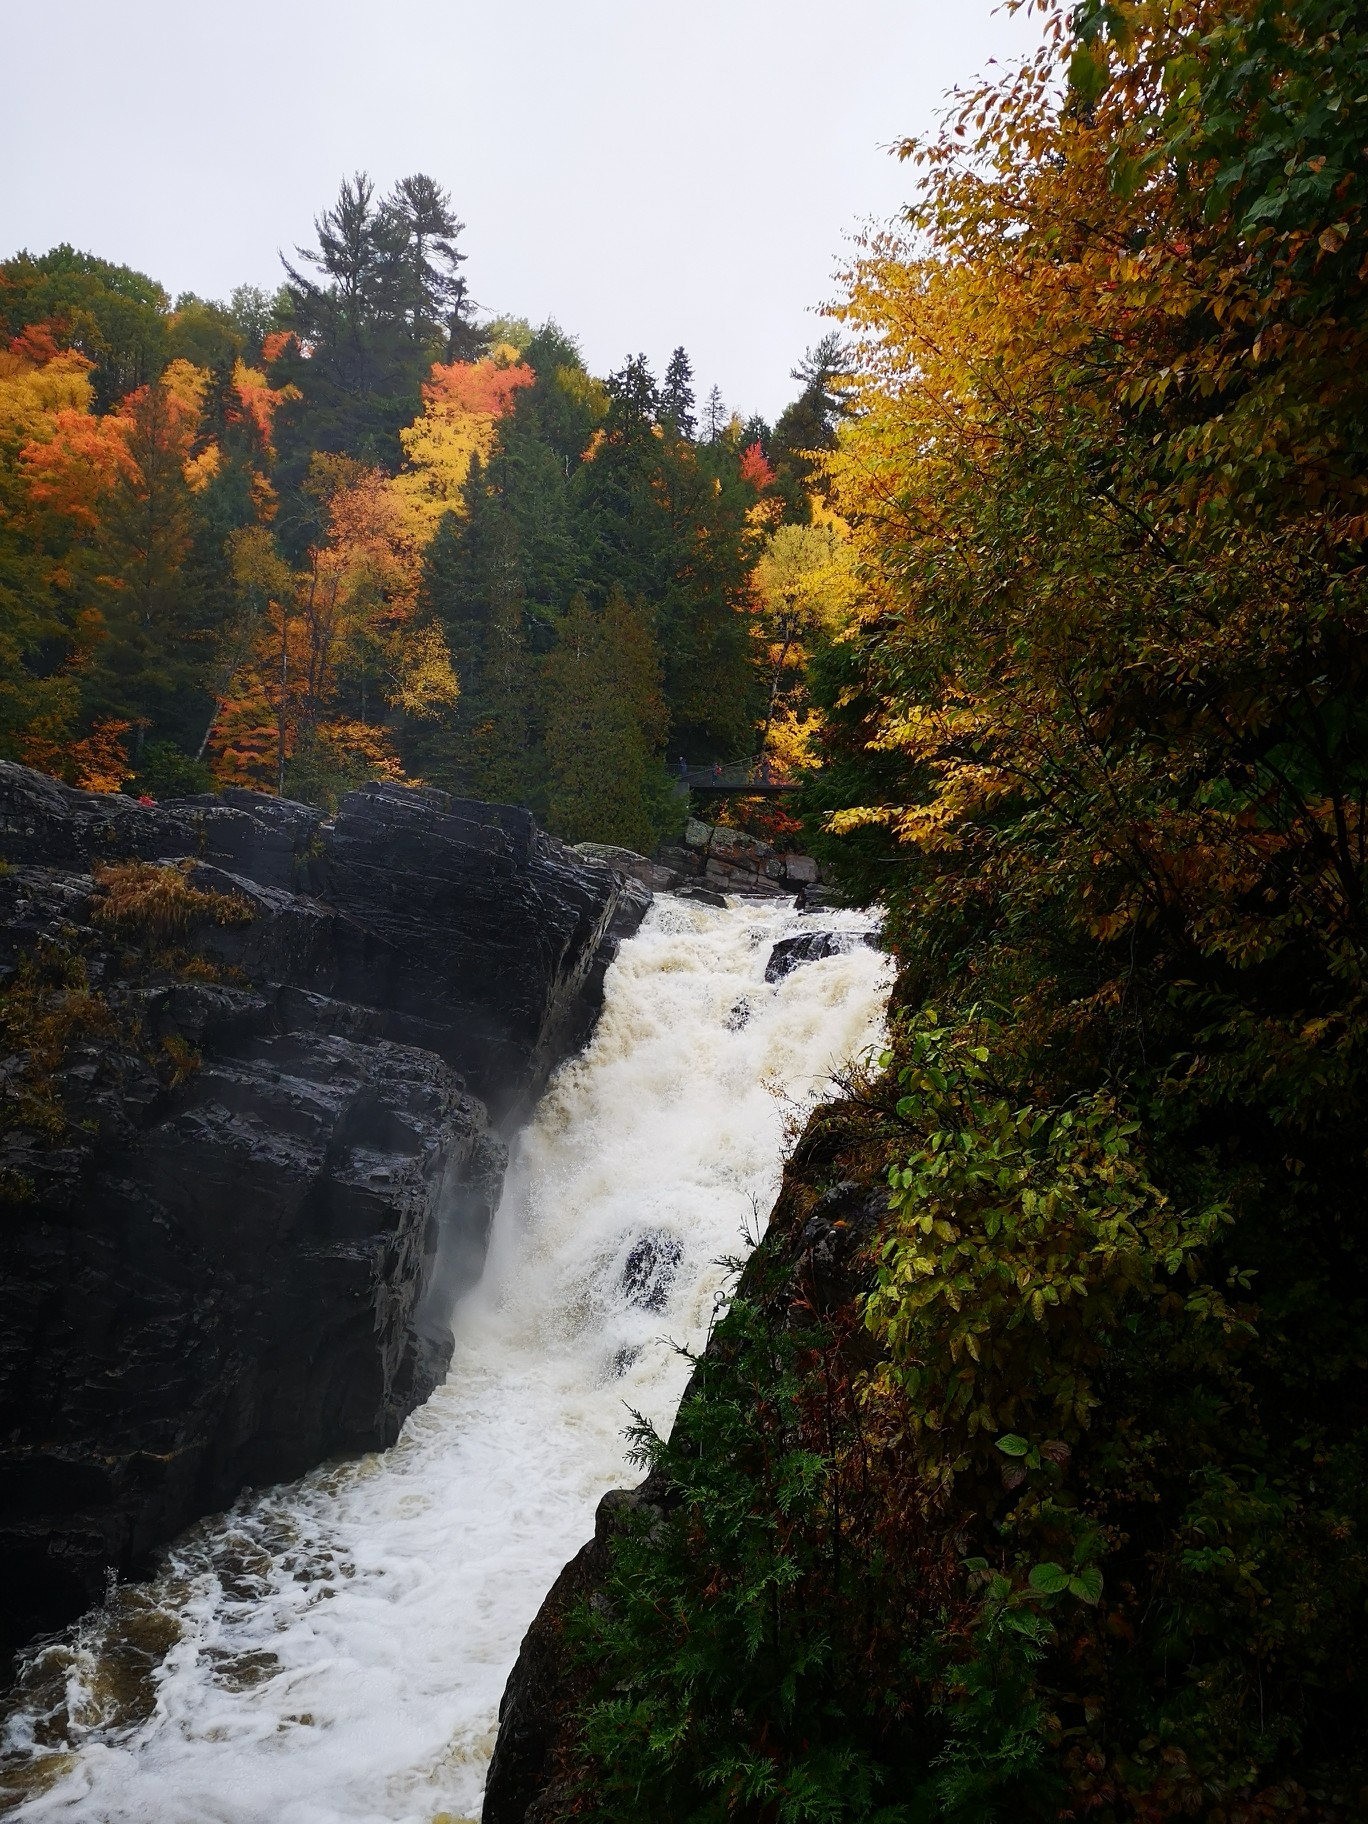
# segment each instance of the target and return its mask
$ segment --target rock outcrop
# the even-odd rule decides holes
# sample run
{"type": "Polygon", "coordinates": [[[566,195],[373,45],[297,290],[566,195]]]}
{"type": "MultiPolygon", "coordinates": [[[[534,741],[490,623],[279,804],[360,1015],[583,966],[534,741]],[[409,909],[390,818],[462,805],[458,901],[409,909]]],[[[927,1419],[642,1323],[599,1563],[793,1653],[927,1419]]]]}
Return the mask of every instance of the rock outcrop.
{"type": "MultiPolygon", "coordinates": [[[[721,824],[713,825],[690,817],[682,842],[664,845],[656,853],[654,865],[682,879],[705,882],[710,890],[745,896],[774,897],[792,896],[801,886],[813,907],[830,901],[820,884],[820,868],[810,856],[779,849],[765,840],[721,824]]],[[[664,883],[649,883],[661,891],[664,883]]]]}
{"type": "Polygon", "coordinates": [[[880,948],[880,939],[877,933],[862,931],[855,932],[829,929],[818,929],[778,940],[773,946],[765,968],[765,980],[772,984],[784,978],[803,964],[847,953],[863,947],[880,948]]]}
{"type": "Polygon", "coordinates": [[[249,1486],[290,1477],[331,1455],[384,1447],[446,1369],[454,1294],[478,1269],[506,1158],[497,1128],[522,1114],[557,1063],[588,1036],[616,941],[639,921],[650,894],[546,837],[524,811],[454,800],[439,792],[377,785],[349,795],[336,815],[247,793],[154,806],[73,791],[25,769],[0,764],[0,982],[3,986],[5,1115],[0,1123],[0,1194],[8,1230],[0,1275],[0,1572],[8,1651],[100,1599],[109,1569],[135,1574],[168,1536],[249,1486]],[[166,888],[181,922],[155,942],[110,884],[145,894],[166,888]]]}

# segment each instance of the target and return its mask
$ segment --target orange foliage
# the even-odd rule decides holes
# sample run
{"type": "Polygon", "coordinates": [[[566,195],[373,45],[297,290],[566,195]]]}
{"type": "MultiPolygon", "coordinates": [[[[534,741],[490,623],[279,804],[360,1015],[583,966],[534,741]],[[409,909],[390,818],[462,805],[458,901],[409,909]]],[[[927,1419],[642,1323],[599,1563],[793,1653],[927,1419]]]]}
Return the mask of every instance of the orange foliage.
{"type": "Polygon", "coordinates": [[[502,417],[510,411],[517,391],[534,383],[536,376],[533,368],[524,364],[500,367],[490,359],[469,363],[434,364],[422,389],[425,405],[446,411],[502,417]]]}
{"type": "Polygon", "coordinates": [[[27,477],[29,498],[35,507],[47,510],[87,532],[97,528],[99,502],[121,476],[132,476],[135,466],[129,447],[130,420],[120,414],[97,418],[87,411],[67,407],[54,415],[51,436],[45,441],[28,443],[19,457],[27,477]]]}
{"type": "Polygon", "coordinates": [[[264,372],[249,366],[239,359],[234,364],[233,385],[240,407],[242,418],[254,426],[266,451],[273,454],[271,441],[275,414],[282,403],[300,397],[299,390],[290,384],[277,390],[271,387],[264,372]]]}
{"type": "Polygon", "coordinates": [[[132,769],[122,738],[129,728],[128,722],[110,718],[95,721],[90,735],[72,744],[67,751],[66,764],[57,768],[81,789],[103,793],[118,793],[132,769]]]}

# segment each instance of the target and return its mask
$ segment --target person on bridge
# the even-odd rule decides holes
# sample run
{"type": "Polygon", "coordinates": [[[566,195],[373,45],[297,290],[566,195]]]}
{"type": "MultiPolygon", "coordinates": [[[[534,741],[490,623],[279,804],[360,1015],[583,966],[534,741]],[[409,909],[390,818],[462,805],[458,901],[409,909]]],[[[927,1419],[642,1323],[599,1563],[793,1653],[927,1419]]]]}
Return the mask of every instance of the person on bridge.
{"type": "Polygon", "coordinates": [[[723,768],[720,760],[714,760],[712,768],[712,774],[714,781],[721,782],[723,768]]]}
{"type": "Polygon", "coordinates": [[[687,777],[687,764],[684,756],[680,755],[678,762],[678,768],[679,776],[682,780],[687,777]]]}

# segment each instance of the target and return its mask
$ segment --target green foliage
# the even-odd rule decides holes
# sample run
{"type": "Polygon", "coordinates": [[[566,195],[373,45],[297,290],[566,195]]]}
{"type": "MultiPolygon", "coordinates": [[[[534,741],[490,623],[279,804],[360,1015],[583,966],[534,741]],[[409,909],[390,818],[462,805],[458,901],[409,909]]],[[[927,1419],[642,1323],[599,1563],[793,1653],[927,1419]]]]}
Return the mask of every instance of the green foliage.
{"type": "Polygon", "coordinates": [[[48,327],[60,347],[74,349],[93,363],[97,402],[106,409],[129,392],[158,378],[167,358],[167,329],[170,301],[164,289],[147,275],[79,251],[65,243],[38,257],[22,251],[0,265],[0,329],[14,337],[33,324],[48,327]]]}
{"type": "Polygon", "coordinates": [[[186,755],[169,740],[145,742],[139,759],[137,772],[126,781],[124,790],[132,796],[146,795],[156,799],[185,797],[208,792],[213,789],[212,773],[204,762],[186,755]]]}
{"type": "Polygon", "coordinates": [[[665,729],[665,711],[660,692],[660,660],[644,610],[615,590],[600,613],[577,597],[559,631],[558,645],[543,665],[549,822],[553,831],[572,840],[613,844],[649,853],[661,836],[656,820],[662,812],[660,749],[665,729]]]}
{"type": "Polygon", "coordinates": [[[1034,1674],[1054,1636],[1040,1597],[992,1577],[978,1594],[967,1589],[953,1558],[919,1521],[923,1511],[897,1457],[872,1437],[853,1396],[841,1325],[779,1317],[783,1275],[761,1250],[702,1362],[668,1442],[638,1422],[632,1434],[656,1501],[627,1516],[614,1539],[606,1588],[576,1613],[568,1633],[573,1653],[593,1674],[577,1753],[586,1757],[572,1815],[634,1820],[648,1792],[654,1818],[700,1824],[736,1817],[792,1819],[793,1824],[908,1824],[925,1819],[1051,1818],[1056,1788],[1043,1772],[1042,1705],[1034,1674]],[[941,1624],[919,1641],[909,1621],[920,1607],[941,1624]],[[910,1497],[915,1507],[894,1527],[893,1516],[910,1497]]]}
{"type": "MultiPolygon", "coordinates": [[[[1181,1287],[1197,1270],[1197,1254],[1230,1218],[1220,1206],[1187,1216],[1175,1210],[1135,1155],[1140,1123],[1126,1117],[1106,1090],[1061,1106],[1017,1105],[992,1081],[989,1025],[972,1017],[956,1031],[927,1009],[908,1018],[889,1066],[897,1064],[897,1114],[916,1135],[916,1146],[889,1169],[893,1217],[865,1312],[888,1360],[870,1385],[874,1393],[894,1382],[909,1404],[910,1448],[928,1485],[945,1482],[975,1461],[986,1462],[992,1440],[1004,1426],[1018,1426],[1068,1452],[1099,1402],[1094,1380],[1116,1331],[1146,1304],[1177,1307],[1186,1322],[1213,1327],[1216,1353],[1239,1323],[1222,1298],[1207,1287],[1181,1287]]],[[[1025,1458],[1030,1446],[1013,1436],[997,1440],[997,1450],[1025,1458]]]]}

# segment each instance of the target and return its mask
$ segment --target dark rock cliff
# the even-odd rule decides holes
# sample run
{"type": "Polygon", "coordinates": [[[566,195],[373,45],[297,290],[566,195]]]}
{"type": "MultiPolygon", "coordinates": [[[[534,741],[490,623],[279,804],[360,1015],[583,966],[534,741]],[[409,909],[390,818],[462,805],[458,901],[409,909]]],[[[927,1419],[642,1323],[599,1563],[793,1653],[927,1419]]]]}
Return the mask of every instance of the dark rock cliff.
{"type": "Polygon", "coordinates": [[[137,1573],[154,1549],[194,1517],[229,1503],[243,1486],[290,1478],[329,1455],[384,1447],[440,1378],[450,1354],[449,1314],[455,1291],[478,1270],[506,1156],[494,1126],[515,1120],[591,1027],[616,939],[639,921],[649,895],[543,835],[528,814],[412,789],[375,786],[350,795],[336,816],[247,793],[154,806],[73,791],[19,767],[0,768],[0,975],[5,1005],[0,1201],[7,1232],[0,1267],[0,1567],[6,1652],[99,1599],[109,1570],[137,1573]],[[106,867],[132,858],[173,868],[188,886],[189,926],[158,947],[110,917],[106,867]],[[231,907],[224,923],[195,908],[231,907]]]}

